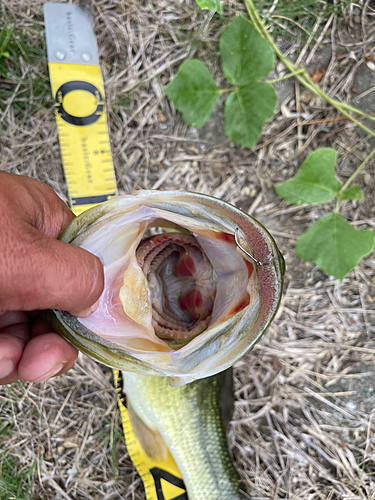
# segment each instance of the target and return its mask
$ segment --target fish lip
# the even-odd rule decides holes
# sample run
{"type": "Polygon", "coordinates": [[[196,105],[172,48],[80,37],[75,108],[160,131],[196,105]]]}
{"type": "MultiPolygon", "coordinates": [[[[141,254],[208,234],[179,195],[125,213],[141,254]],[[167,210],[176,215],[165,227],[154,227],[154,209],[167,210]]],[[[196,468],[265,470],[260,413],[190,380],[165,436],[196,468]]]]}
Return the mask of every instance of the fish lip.
{"type": "MultiPolygon", "coordinates": [[[[255,335],[250,335],[249,341],[240,348],[236,349],[236,353],[218,366],[210,359],[211,366],[207,372],[203,374],[199,373],[200,362],[189,364],[187,360],[188,356],[192,357],[191,346],[199,345],[199,341],[193,340],[179,350],[168,353],[163,353],[165,358],[169,357],[169,362],[165,359],[161,366],[153,366],[153,362],[149,362],[150,356],[135,359],[136,370],[128,369],[128,371],[139,371],[139,361],[143,366],[143,373],[172,376],[185,380],[205,377],[219,372],[231,366],[255,345],[271,322],[277,311],[282,295],[283,278],[285,271],[285,261],[272,236],[266,228],[258,221],[233,205],[208,195],[183,191],[166,191],[140,190],[131,195],[113,198],[109,201],[99,206],[92,208],[75,219],[61,235],[59,239],[72,244],[78,234],[87,227],[86,231],[99,220],[113,211],[119,213],[130,204],[132,206],[151,208],[160,204],[164,207],[173,207],[179,203],[181,211],[190,203],[202,205],[208,210],[215,210],[226,218],[225,223],[221,220],[222,225],[226,227],[226,231],[234,233],[236,227],[240,227],[241,231],[244,232],[243,225],[250,225],[257,234],[263,245],[261,255],[256,257],[262,262],[262,269],[258,268],[259,275],[268,273],[275,289],[273,293],[274,297],[272,311],[266,315],[266,319],[257,327],[255,335]]],[[[99,359],[98,355],[81,346],[80,349],[101,362],[109,366],[127,371],[118,359],[110,361],[110,355],[105,359],[99,359]]],[[[55,310],[54,315],[58,322],[64,321],[59,312],[55,310]]],[[[70,335],[69,341],[77,344],[77,340],[70,335]]],[[[66,332],[60,328],[60,333],[67,338],[66,332]]],[[[116,348],[106,347],[115,353],[116,348]]],[[[213,353],[207,360],[217,354],[213,353]]]]}

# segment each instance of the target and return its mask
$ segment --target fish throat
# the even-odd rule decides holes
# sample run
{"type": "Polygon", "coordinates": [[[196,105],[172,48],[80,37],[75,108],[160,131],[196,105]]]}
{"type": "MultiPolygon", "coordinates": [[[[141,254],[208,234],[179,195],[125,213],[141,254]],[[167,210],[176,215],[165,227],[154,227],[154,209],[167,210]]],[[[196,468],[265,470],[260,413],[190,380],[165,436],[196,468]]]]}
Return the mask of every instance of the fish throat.
{"type": "Polygon", "coordinates": [[[163,340],[176,341],[182,341],[189,340],[207,329],[211,318],[216,292],[216,282],[214,270],[209,260],[193,235],[188,234],[166,233],[149,237],[143,240],[136,251],[136,259],[146,278],[150,292],[150,296],[152,308],[152,324],[156,335],[163,340]]]}

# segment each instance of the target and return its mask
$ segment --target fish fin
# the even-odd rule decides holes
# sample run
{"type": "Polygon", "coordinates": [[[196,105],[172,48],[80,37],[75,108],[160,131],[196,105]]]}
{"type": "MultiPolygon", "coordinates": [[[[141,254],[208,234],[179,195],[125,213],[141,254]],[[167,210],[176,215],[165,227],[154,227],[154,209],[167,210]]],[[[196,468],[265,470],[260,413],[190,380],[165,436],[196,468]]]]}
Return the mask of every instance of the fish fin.
{"type": "Polygon", "coordinates": [[[163,461],[167,459],[168,455],[168,449],[159,431],[150,429],[141,419],[137,414],[131,405],[129,400],[127,400],[127,407],[130,421],[132,425],[134,433],[147,455],[154,459],[163,461]]]}

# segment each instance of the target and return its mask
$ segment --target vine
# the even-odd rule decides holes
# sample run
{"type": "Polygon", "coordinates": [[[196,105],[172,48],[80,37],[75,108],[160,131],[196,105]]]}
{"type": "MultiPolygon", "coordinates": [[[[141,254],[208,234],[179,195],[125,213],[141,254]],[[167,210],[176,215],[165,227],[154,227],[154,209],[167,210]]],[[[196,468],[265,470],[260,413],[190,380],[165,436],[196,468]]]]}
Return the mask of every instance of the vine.
{"type": "MultiPolygon", "coordinates": [[[[219,96],[228,94],[225,101],[225,132],[232,141],[242,146],[252,148],[260,136],[263,123],[272,118],[276,107],[276,95],[272,84],[282,79],[294,77],[306,88],[314,94],[327,102],[347,118],[375,138],[375,133],[355,116],[375,121],[375,117],[330,97],[312,80],[306,70],[298,67],[283,55],[264,26],[252,0],[244,0],[251,23],[241,16],[236,17],[223,32],[220,38],[220,50],[222,70],[231,86],[226,88],[218,88],[208,69],[198,60],[188,61],[182,64],[177,75],[164,90],[190,126],[199,127],[206,123],[215,107],[219,96]],[[267,81],[263,80],[275,66],[275,54],[290,72],[280,78],[267,81]]],[[[353,181],[375,154],[374,149],[342,186],[334,174],[337,152],[329,148],[322,148],[310,154],[297,173],[293,178],[275,186],[276,192],[290,203],[299,204],[318,204],[336,200],[335,210],[318,220],[301,235],[296,244],[296,251],[303,260],[313,262],[325,272],[342,280],[358,263],[362,257],[369,254],[375,246],[375,233],[370,230],[357,230],[339,213],[341,201],[352,199],[362,200],[362,193],[356,184],[351,186],[353,181]]],[[[220,0],[197,0],[199,7],[216,9],[213,4],[221,6],[220,0]]]]}

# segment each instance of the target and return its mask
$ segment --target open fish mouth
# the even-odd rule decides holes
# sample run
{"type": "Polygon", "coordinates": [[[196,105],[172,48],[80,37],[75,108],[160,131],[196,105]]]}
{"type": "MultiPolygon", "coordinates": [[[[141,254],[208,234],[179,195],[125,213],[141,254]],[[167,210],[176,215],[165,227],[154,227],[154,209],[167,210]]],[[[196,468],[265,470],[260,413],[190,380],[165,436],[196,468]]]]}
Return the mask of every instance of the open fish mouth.
{"type": "MultiPolygon", "coordinates": [[[[136,252],[137,262],[146,278],[149,291],[146,301],[151,305],[152,323],[155,334],[158,338],[175,342],[189,340],[206,330],[210,322],[216,293],[216,281],[213,267],[194,236],[181,233],[166,233],[153,236],[141,242],[136,252]]],[[[129,301],[126,286],[120,290],[120,298],[125,312],[129,301]],[[126,292],[123,298],[124,288],[126,292]]]]}
{"type": "Polygon", "coordinates": [[[97,360],[113,368],[144,374],[169,376],[172,385],[179,385],[220,372],[231,366],[253,346],[273,318],[281,297],[284,261],[273,239],[261,224],[236,208],[222,201],[205,195],[183,192],[140,191],[134,195],[115,198],[82,214],[74,220],[61,236],[62,240],[82,247],[98,256],[104,265],[105,287],[97,310],[86,318],[76,318],[64,311],[52,311],[51,319],[55,328],[78,348],[97,360]]]}

